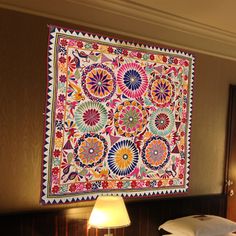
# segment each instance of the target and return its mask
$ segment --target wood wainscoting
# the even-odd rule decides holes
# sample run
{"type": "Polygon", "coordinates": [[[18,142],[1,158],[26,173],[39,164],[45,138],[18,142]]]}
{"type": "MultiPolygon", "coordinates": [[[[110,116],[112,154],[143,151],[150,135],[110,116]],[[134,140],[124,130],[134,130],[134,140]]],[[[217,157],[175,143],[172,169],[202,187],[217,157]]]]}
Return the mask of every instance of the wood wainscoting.
{"type": "MultiPolygon", "coordinates": [[[[225,217],[226,213],[226,196],[222,194],[217,194],[215,195],[193,196],[170,197],[161,199],[150,199],[134,200],[126,202],[127,209],[131,220],[131,226],[124,228],[112,230],[113,236],[158,236],[158,226],[167,220],[188,215],[197,214],[213,214],[225,217]]],[[[37,212],[10,214],[0,215],[0,235],[9,236],[9,235],[20,236],[103,236],[106,232],[106,230],[87,229],[87,220],[82,218],[87,218],[92,208],[83,209],[82,217],[80,216],[71,218],[66,209],[37,212]]]]}

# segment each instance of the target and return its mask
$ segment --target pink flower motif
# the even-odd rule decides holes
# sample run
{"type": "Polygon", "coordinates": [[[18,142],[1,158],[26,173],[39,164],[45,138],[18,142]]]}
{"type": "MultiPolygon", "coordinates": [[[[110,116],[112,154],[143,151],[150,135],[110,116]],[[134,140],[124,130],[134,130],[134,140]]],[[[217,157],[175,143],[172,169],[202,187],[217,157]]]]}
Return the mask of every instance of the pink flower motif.
{"type": "Polygon", "coordinates": [[[63,113],[58,113],[57,115],[57,119],[62,120],[63,118],[63,113]]]}
{"type": "Polygon", "coordinates": [[[79,183],[78,186],[78,190],[80,190],[80,191],[84,190],[84,184],[83,183],[79,183]]]}
{"type": "Polygon", "coordinates": [[[65,100],[65,95],[64,94],[60,94],[59,96],[59,100],[60,102],[64,102],[65,100]]]}

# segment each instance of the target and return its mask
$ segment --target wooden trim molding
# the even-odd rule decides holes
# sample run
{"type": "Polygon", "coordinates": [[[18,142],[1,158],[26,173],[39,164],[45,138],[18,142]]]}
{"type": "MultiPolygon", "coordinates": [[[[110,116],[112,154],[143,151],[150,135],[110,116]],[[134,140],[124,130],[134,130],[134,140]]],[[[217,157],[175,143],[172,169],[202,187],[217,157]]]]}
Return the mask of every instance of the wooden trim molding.
{"type": "Polygon", "coordinates": [[[100,30],[135,38],[160,44],[165,44],[174,47],[179,47],[185,49],[232,60],[236,60],[236,33],[223,30],[193,21],[155,9],[144,3],[139,3],[139,1],[129,0],[101,0],[97,1],[85,0],[62,0],[59,5],[57,0],[47,1],[34,1],[26,0],[22,1],[14,0],[10,2],[7,0],[1,0],[0,7],[56,19],[91,28],[95,28],[100,30]]]}

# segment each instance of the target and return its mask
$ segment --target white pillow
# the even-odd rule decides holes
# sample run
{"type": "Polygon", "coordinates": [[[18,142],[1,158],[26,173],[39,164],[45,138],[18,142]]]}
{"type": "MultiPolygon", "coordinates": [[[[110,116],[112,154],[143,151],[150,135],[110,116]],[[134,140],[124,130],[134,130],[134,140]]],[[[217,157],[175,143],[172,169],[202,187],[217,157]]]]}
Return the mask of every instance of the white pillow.
{"type": "Polygon", "coordinates": [[[190,216],[174,219],[176,220],[170,220],[166,222],[159,227],[159,229],[162,229],[175,235],[188,236],[217,236],[224,235],[231,232],[236,231],[236,223],[227,219],[218,216],[210,215],[192,215],[194,216],[190,216]]]}

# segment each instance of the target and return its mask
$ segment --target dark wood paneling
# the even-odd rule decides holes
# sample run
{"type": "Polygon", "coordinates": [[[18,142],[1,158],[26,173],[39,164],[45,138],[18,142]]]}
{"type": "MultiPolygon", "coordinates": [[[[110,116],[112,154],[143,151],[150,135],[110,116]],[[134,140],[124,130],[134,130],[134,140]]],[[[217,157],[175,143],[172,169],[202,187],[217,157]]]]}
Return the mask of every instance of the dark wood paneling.
{"type": "MultiPolygon", "coordinates": [[[[126,228],[118,229],[112,231],[114,236],[126,236],[130,235],[135,236],[158,236],[158,226],[167,220],[188,215],[197,214],[213,214],[225,217],[225,201],[226,197],[223,195],[206,195],[208,196],[185,197],[149,200],[145,200],[126,203],[132,225],[126,228]]],[[[0,235],[39,236],[79,236],[103,236],[106,232],[106,230],[87,229],[87,220],[70,220],[64,211],[54,211],[52,212],[37,212],[17,214],[1,215],[0,218],[0,235]]]]}

